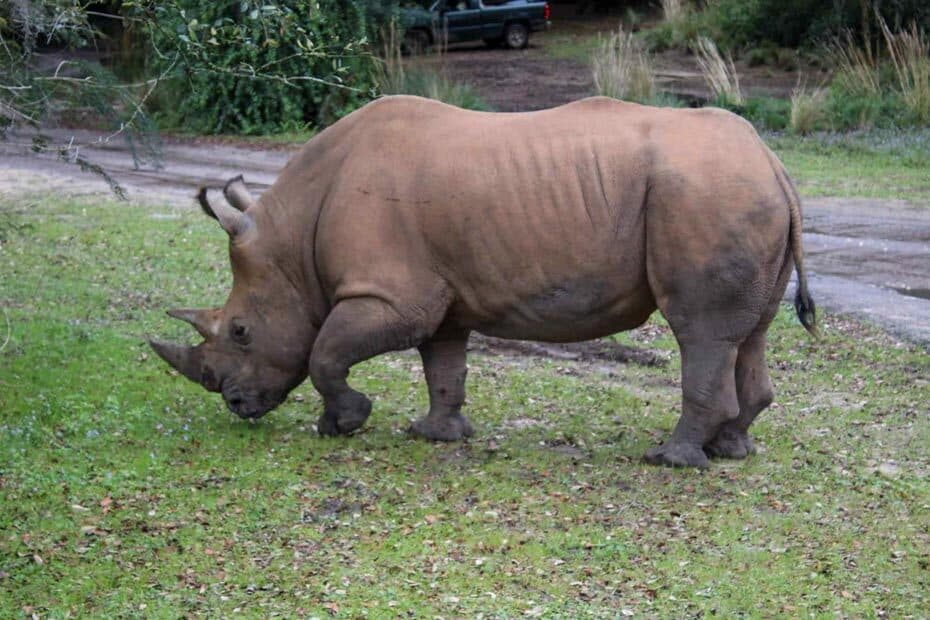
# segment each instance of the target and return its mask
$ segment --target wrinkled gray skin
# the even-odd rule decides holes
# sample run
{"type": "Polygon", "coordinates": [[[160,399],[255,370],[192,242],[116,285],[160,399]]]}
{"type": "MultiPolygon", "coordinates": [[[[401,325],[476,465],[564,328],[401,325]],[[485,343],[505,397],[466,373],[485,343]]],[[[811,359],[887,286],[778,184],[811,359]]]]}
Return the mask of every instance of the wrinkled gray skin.
{"type": "Polygon", "coordinates": [[[815,318],[802,264],[800,207],[785,169],[746,122],[724,111],[658,109],[599,98],[534,113],[498,114],[470,112],[415,97],[388,97],[367,105],[316,136],[290,161],[274,185],[255,202],[239,177],[223,189],[227,204],[200,195],[201,205],[229,234],[234,287],[224,308],[170,312],[195,326],[205,340],[195,348],[151,342],[158,354],[191,380],[222,394],[230,409],[243,418],[258,418],[279,404],[308,374],[325,403],[317,428],[324,435],[349,434],[363,425],[371,410],[370,401],[345,382],[352,365],[385,352],[417,347],[422,357],[430,399],[429,413],[411,426],[414,433],[433,440],[457,440],[473,433],[461,410],[465,397],[466,343],[471,330],[498,337],[558,341],[586,340],[637,327],[658,308],[676,335],[682,354],[682,416],[670,439],[645,454],[651,464],[705,467],[709,456],[742,458],[755,450],[746,429],[774,397],[764,357],[766,329],[774,316],[794,265],[800,277],[796,305],[801,322],[813,332],[815,318]]]}

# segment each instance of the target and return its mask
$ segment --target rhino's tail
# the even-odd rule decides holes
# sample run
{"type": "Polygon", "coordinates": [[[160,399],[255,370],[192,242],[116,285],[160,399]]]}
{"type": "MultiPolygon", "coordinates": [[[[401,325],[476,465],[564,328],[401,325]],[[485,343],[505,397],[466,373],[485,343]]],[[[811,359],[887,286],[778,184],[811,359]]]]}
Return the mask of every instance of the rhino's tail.
{"type": "Polygon", "coordinates": [[[770,159],[779,183],[788,202],[790,213],[790,223],[789,240],[791,253],[793,257],[797,274],[797,287],[794,302],[795,309],[800,322],[809,333],[815,337],[819,337],[816,314],[816,305],[808,290],[807,275],[803,265],[802,220],[800,201],[796,188],[779,159],[766,147],[770,159]]]}

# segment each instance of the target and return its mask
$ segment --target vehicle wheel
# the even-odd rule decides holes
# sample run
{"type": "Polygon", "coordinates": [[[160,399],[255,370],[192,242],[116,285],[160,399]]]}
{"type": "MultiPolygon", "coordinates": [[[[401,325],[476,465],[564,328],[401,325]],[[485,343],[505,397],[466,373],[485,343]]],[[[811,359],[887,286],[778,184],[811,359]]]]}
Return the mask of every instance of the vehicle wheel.
{"type": "Polygon", "coordinates": [[[487,47],[492,48],[496,48],[500,47],[503,42],[503,38],[485,38],[483,40],[487,47]]]}
{"type": "Polygon", "coordinates": [[[529,38],[529,31],[526,25],[519,23],[511,23],[506,26],[504,33],[504,42],[509,49],[522,49],[527,47],[529,38]]]}
{"type": "Polygon", "coordinates": [[[430,41],[427,33],[421,30],[414,30],[405,32],[402,50],[406,55],[419,55],[424,53],[428,50],[430,41]]]}

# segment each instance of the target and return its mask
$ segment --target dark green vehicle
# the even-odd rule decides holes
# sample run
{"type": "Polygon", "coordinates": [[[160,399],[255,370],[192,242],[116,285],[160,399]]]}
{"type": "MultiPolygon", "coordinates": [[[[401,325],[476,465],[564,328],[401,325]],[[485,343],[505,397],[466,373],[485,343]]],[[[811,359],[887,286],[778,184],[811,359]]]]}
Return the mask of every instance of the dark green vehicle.
{"type": "Polygon", "coordinates": [[[441,41],[454,42],[481,40],[491,46],[503,45],[512,49],[522,49],[528,45],[531,32],[548,28],[551,11],[546,1],[520,0],[435,0],[428,9],[402,9],[401,22],[405,30],[405,45],[409,51],[415,52],[441,41]]]}

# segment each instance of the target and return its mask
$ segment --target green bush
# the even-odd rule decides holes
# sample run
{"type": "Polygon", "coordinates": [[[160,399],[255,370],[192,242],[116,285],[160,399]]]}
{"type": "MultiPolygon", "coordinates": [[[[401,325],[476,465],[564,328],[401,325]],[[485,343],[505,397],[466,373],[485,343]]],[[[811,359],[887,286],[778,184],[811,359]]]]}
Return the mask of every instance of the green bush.
{"type": "Polygon", "coordinates": [[[173,0],[166,2],[151,2],[140,7],[151,25],[153,71],[170,75],[161,94],[159,114],[164,124],[199,133],[261,134],[295,130],[332,122],[373,97],[375,60],[368,50],[369,34],[375,30],[376,9],[384,9],[384,3],[374,1],[308,0],[287,0],[275,3],[247,0],[241,1],[173,0]]]}
{"type": "Polygon", "coordinates": [[[742,104],[736,105],[725,99],[720,99],[714,102],[713,105],[729,110],[743,117],[761,130],[779,131],[785,129],[788,125],[790,117],[790,101],[769,97],[751,97],[745,99],[742,104]]]}
{"type": "Polygon", "coordinates": [[[930,30],[930,5],[924,0],[887,0],[883,2],[871,0],[718,0],[704,12],[709,34],[725,48],[744,47],[766,43],[789,47],[815,44],[827,38],[851,31],[858,37],[866,37],[878,42],[880,35],[875,9],[895,29],[914,22],[925,30],[930,30]]]}

